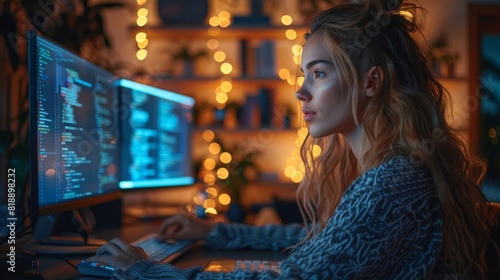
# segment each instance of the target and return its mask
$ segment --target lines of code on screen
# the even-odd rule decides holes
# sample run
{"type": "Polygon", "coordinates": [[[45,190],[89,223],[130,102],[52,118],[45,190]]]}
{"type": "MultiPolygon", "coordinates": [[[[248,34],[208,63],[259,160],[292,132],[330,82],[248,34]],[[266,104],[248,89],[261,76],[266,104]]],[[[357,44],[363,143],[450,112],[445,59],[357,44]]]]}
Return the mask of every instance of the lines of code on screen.
{"type": "Polygon", "coordinates": [[[112,112],[116,101],[116,87],[113,82],[114,76],[89,62],[43,38],[39,37],[37,41],[37,66],[38,72],[36,88],[38,101],[37,108],[38,119],[37,123],[39,159],[37,176],[39,176],[39,204],[44,206],[84,197],[100,194],[115,189],[119,178],[118,167],[119,153],[117,139],[116,115],[112,112]]]}
{"type": "Polygon", "coordinates": [[[192,106],[191,99],[171,92],[134,83],[122,82],[120,89],[120,96],[122,103],[122,108],[120,116],[122,135],[121,141],[122,145],[122,153],[121,188],[160,187],[191,184],[193,180],[192,173],[190,140],[191,136],[192,106]]]}

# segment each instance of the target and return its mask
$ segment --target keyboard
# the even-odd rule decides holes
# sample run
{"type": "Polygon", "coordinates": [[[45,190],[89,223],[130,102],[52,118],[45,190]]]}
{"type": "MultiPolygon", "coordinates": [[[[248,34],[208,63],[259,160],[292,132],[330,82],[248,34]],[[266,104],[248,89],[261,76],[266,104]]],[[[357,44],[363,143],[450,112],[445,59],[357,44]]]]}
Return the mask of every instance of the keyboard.
{"type": "MultiPolygon", "coordinates": [[[[141,247],[152,260],[159,262],[171,262],[189,250],[193,245],[195,241],[190,241],[186,240],[182,241],[178,241],[170,240],[164,241],[158,238],[156,232],[143,237],[136,241],[131,243],[133,246],[141,247]]],[[[101,263],[93,262],[89,262],[81,261],[77,266],[78,271],[83,275],[99,276],[108,277],[112,277],[115,270],[113,267],[101,263]]]]}
{"type": "Polygon", "coordinates": [[[133,246],[141,247],[152,260],[159,262],[171,262],[183,254],[191,248],[195,241],[187,240],[167,240],[165,241],[157,238],[157,234],[153,233],[142,238],[130,244],[135,245],[133,246]]]}

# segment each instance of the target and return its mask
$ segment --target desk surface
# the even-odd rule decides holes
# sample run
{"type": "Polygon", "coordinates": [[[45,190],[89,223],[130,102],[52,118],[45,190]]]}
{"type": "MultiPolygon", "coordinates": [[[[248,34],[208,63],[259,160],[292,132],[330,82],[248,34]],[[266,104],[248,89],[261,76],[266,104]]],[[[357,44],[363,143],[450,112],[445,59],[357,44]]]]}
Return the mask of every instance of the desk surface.
{"type": "MultiPolygon", "coordinates": [[[[206,267],[211,260],[238,259],[253,259],[280,260],[286,257],[282,254],[269,251],[253,250],[216,251],[199,245],[174,261],[173,265],[182,268],[186,268],[196,266],[206,267]]],[[[40,262],[40,267],[35,271],[40,273],[47,279],[92,279],[92,277],[82,276],[72,267],[61,258],[53,256],[39,256],[40,262]]],[[[128,242],[132,242],[149,233],[157,230],[158,223],[152,222],[136,222],[127,224],[118,229],[102,230],[96,232],[96,237],[109,240],[113,238],[118,237],[128,242]]],[[[61,256],[65,259],[76,266],[80,260],[86,257],[81,255],[73,256],[61,256]]],[[[95,278],[99,280],[104,278],[95,278]]]]}

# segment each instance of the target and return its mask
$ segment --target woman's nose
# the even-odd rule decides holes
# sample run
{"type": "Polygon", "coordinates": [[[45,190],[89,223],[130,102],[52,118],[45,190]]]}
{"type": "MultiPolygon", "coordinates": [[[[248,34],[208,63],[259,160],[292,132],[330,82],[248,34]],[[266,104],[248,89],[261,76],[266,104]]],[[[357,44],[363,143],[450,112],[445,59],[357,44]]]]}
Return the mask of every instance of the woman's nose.
{"type": "Polygon", "coordinates": [[[302,102],[307,101],[309,101],[311,99],[311,95],[303,86],[299,88],[295,95],[295,96],[298,100],[302,102]]]}

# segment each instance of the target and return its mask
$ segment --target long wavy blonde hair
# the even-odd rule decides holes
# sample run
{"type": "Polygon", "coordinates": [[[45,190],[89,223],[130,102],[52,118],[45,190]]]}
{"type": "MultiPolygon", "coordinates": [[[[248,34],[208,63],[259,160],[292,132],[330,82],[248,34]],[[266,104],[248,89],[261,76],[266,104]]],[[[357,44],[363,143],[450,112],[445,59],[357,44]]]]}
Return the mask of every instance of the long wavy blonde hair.
{"type": "Polygon", "coordinates": [[[479,187],[485,171],[485,163],[476,156],[466,153],[466,146],[457,133],[446,121],[445,110],[450,101],[449,93],[432,75],[423,51],[412,36],[419,33],[417,23],[419,11],[426,11],[417,5],[398,1],[387,1],[373,0],[336,6],[321,13],[314,19],[306,40],[314,33],[319,34],[340,76],[343,92],[348,93],[354,118],[358,125],[363,124],[365,129],[364,154],[357,160],[344,137],[339,133],[316,139],[308,135],[301,149],[301,155],[306,168],[305,177],[298,190],[297,196],[304,220],[310,222],[308,238],[312,237],[324,228],[328,220],[334,213],[346,188],[361,174],[397,155],[405,155],[423,162],[432,175],[442,208],[444,241],[442,255],[447,266],[462,279],[477,278],[479,274],[484,277],[485,260],[484,255],[490,230],[488,218],[489,206],[479,187]],[[363,75],[374,66],[383,71],[383,81],[377,92],[366,104],[361,102],[363,75]],[[322,154],[315,159],[312,154],[313,144],[322,147],[322,154]]]}

